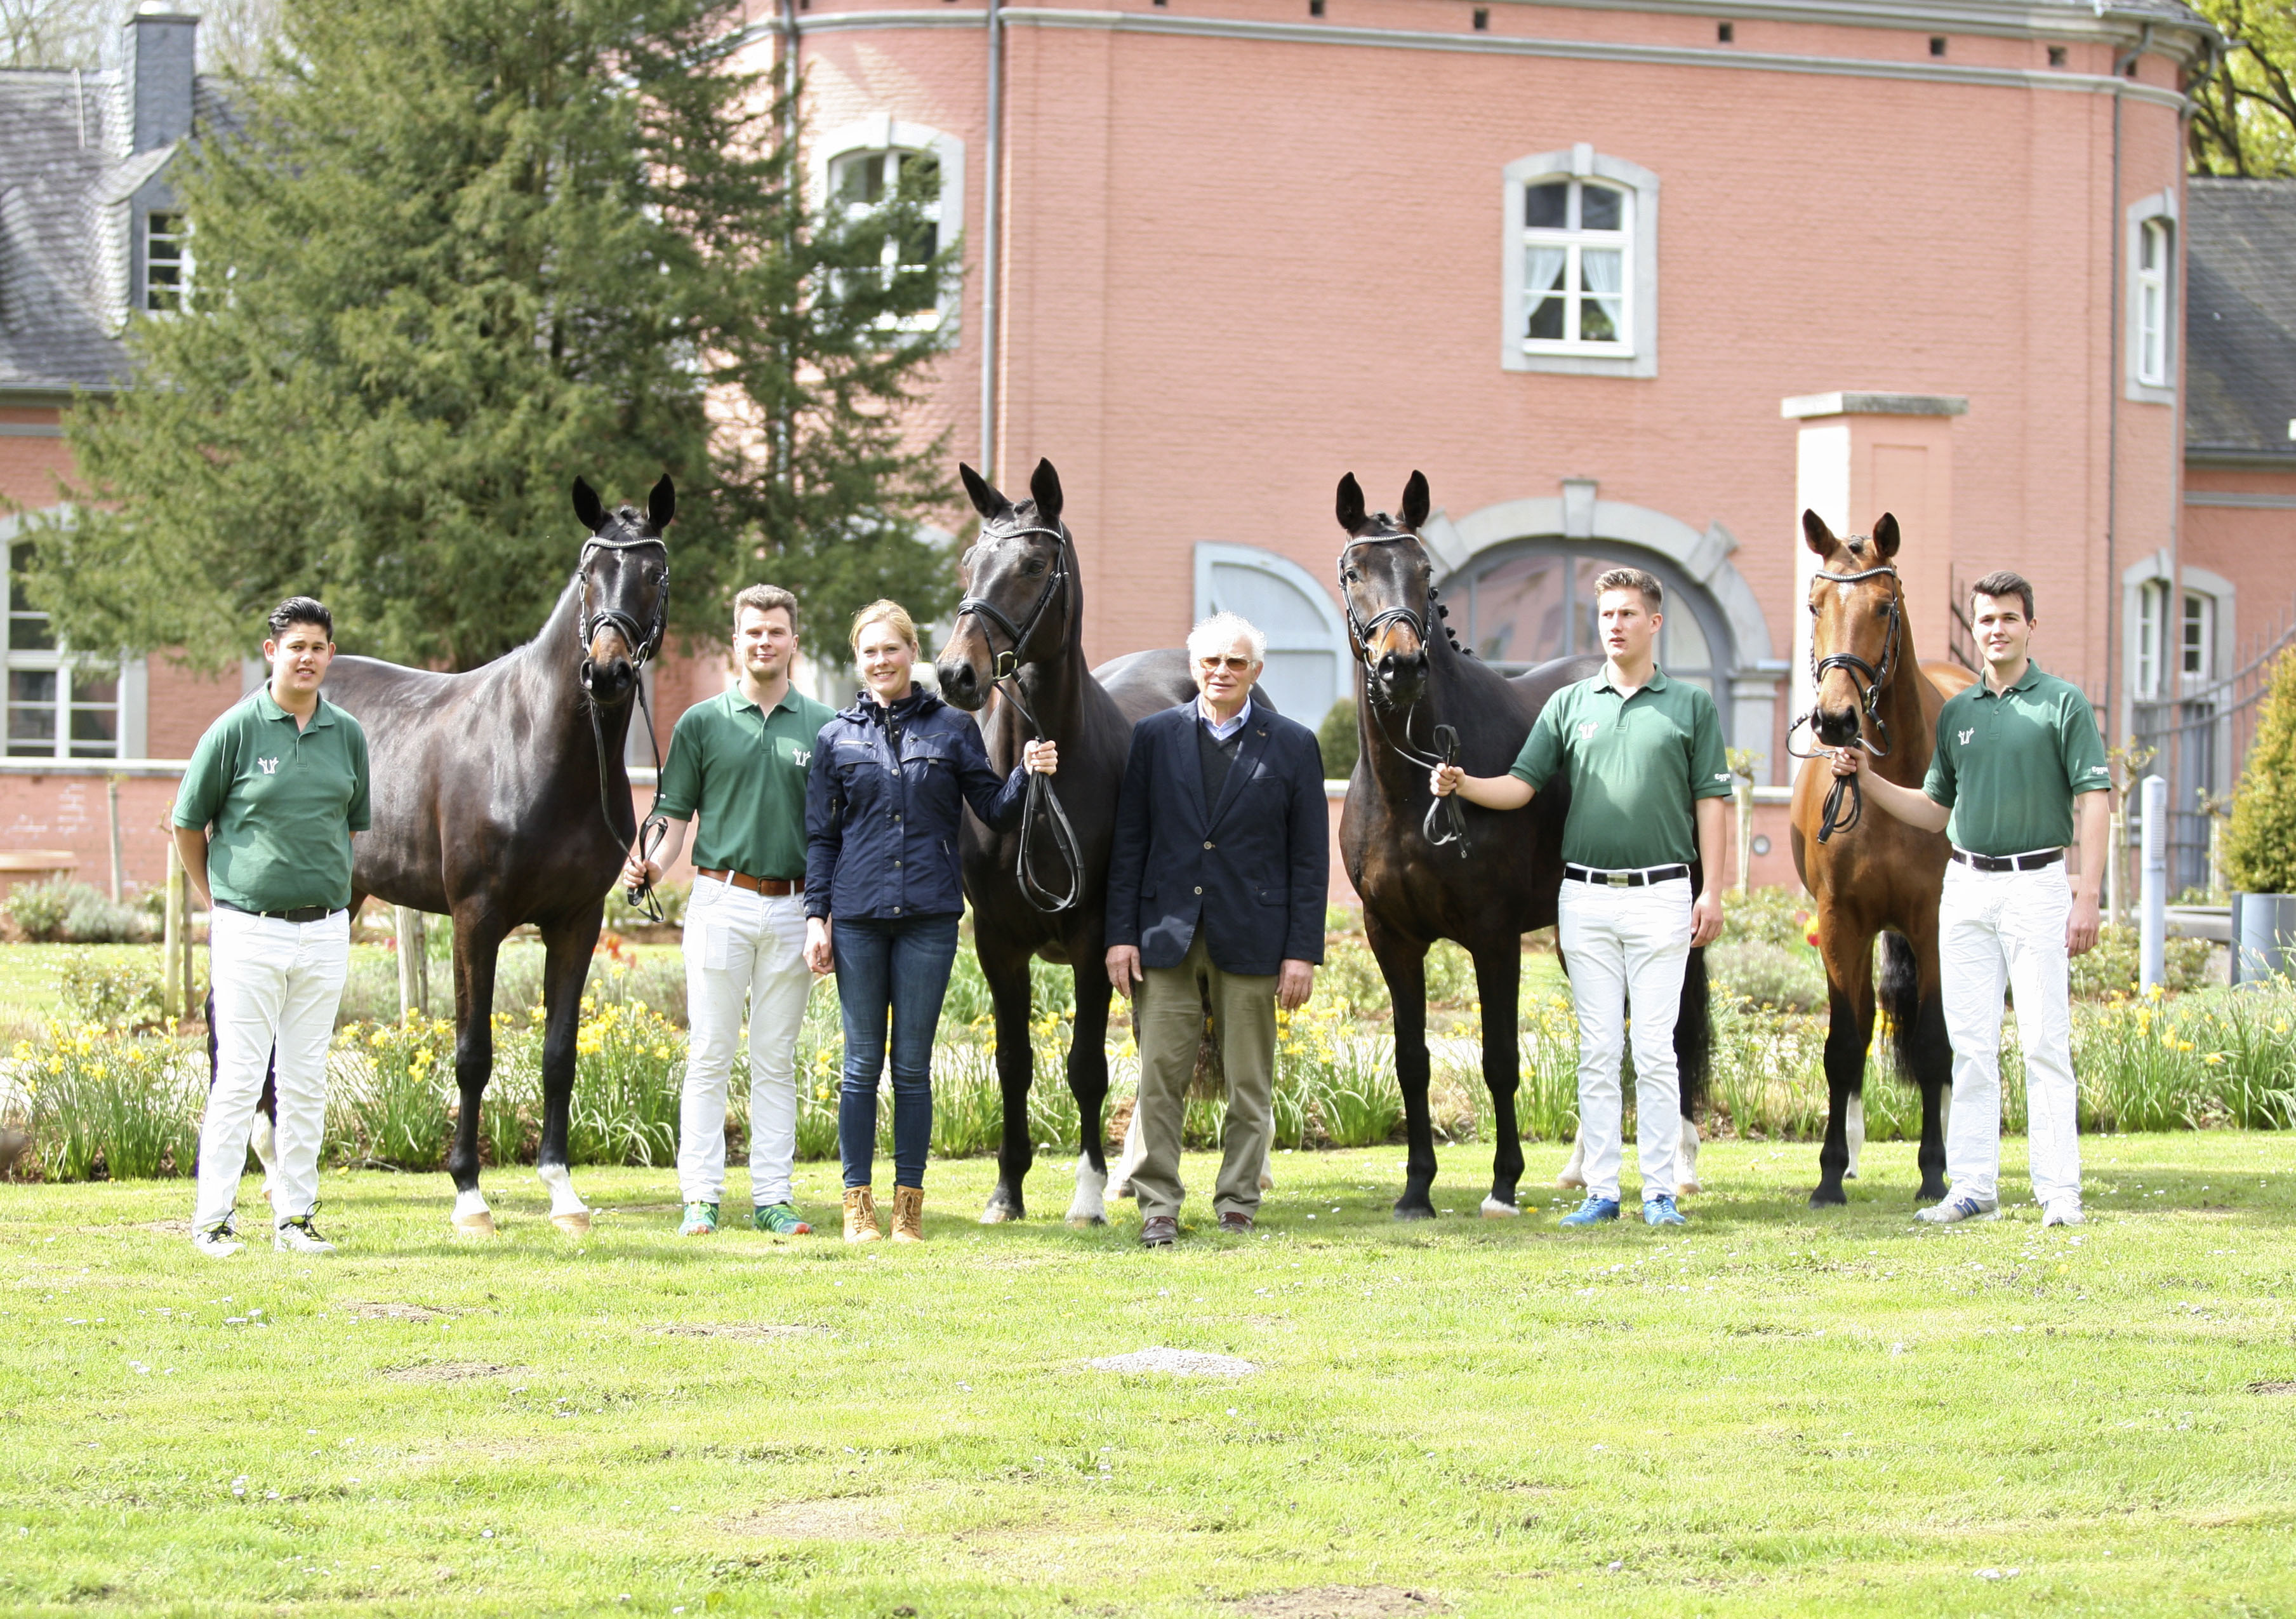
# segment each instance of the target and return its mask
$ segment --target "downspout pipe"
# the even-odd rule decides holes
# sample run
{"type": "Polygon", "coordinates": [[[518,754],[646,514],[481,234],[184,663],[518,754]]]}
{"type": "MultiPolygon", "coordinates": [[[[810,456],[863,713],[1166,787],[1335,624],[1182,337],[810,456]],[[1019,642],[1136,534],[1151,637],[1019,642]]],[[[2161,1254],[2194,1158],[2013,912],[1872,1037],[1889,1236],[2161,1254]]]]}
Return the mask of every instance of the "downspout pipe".
{"type": "Polygon", "coordinates": [[[1002,70],[1003,37],[999,0],[987,0],[986,139],[984,145],[983,213],[980,259],[981,280],[980,342],[980,463],[984,476],[996,480],[997,430],[1001,196],[1002,70]]]}
{"type": "Polygon", "coordinates": [[[2117,560],[2117,518],[2119,407],[2124,384],[2126,316],[2122,289],[2122,260],[2125,251],[2122,197],[2124,81],[2130,68],[2149,47],[2154,25],[2144,23],[2136,44],[2114,57],[2111,183],[2108,218],[2109,246],[2107,514],[2106,519],[2107,586],[2105,691],[2108,702],[2108,745],[2112,729],[2120,730],[2124,743],[2134,734],[2123,719],[2128,710],[2117,686],[2119,617],[2118,610],[2121,588],[2117,560]]]}

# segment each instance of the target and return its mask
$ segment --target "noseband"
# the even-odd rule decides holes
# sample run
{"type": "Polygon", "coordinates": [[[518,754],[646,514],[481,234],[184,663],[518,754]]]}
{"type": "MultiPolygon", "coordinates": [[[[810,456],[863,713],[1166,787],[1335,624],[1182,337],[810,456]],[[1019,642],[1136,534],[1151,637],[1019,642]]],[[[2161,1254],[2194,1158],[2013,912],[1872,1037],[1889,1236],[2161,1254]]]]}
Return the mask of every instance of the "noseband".
{"type": "MultiPolygon", "coordinates": [[[[1880,698],[1892,678],[1901,643],[1904,600],[1900,579],[1894,565],[1887,564],[1849,574],[1818,571],[1814,579],[1849,586],[1885,576],[1898,585],[1891,593],[1885,643],[1879,668],[1850,653],[1839,653],[1818,657],[1814,635],[1811,650],[1813,707],[1792,722],[1788,731],[1788,752],[1799,758],[1816,757],[1823,750],[1804,752],[1792,747],[1792,732],[1807,723],[1816,739],[1817,689],[1825,674],[1836,669],[1849,670],[1863,686],[1859,708],[1878,734],[1878,741],[1869,743],[1862,734],[1848,746],[1861,747],[1875,759],[1889,755],[1890,732],[1879,711],[1880,698]]],[[[1854,828],[1862,818],[1862,793],[1854,776],[1833,780],[1822,808],[1817,842],[1825,844],[1835,831],[1854,828]]]]}
{"type": "Polygon", "coordinates": [[[1025,623],[1019,626],[996,604],[985,597],[970,595],[960,601],[955,612],[957,621],[969,615],[986,620],[1002,631],[1013,643],[1009,650],[993,654],[991,683],[1009,678],[1017,670],[1020,652],[1032,637],[1056,595],[1062,591],[1068,580],[1068,537],[1061,530],[1039,526],[989,531],[984,530],[980,544],[1039,534],[1055,539],[1060,556],[1025,623]]]}

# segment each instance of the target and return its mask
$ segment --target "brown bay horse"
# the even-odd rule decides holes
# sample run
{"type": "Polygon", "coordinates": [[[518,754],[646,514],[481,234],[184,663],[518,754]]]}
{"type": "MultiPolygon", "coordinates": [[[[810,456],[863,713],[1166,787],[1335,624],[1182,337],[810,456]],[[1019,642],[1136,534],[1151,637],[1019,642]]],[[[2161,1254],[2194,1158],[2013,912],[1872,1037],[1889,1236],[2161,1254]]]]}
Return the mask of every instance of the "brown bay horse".
{"type": "MultiPolygon", "coordinates": [[[[1853,780],[1839,786],[1823,751],[1807,759],[1797,777],[1791,812],[1796,869],[1816,901],[1819,946],[1829,982],[1829,1031],[1824,1055],[1830,1110],[1812,1207],[1844,1204],[1844,1177],[1855,1178],[1864,1134],[1862,1089],[1876,1015],[1875,942],[1881,941],[1880,1006],[1887,1010],[1898,1069],[1923,1091],[1920,1199],[1933,1202],[1946,1196],[1944,1133],[1950,1093],[1950,1052],[1939,997],[1939,907],[1950,849],[1945,834],[1921,831],[1885,813],[1865,814],[1853,780]]],[[[1975,677],[1952,663],[1918,664],[1901,581],[1893,563],[1901,544],[1898,524],[1885,512],[1869,536],[1836,537],[1814,512],[1804,512],[1805,542],[1821,562],[1810,590],[1814,707],[1806,718],[1821,749],[1862,746],[1871,754],[1873,771],[1918,792],[1931,763],[1939,707],[1975,677]]]]}

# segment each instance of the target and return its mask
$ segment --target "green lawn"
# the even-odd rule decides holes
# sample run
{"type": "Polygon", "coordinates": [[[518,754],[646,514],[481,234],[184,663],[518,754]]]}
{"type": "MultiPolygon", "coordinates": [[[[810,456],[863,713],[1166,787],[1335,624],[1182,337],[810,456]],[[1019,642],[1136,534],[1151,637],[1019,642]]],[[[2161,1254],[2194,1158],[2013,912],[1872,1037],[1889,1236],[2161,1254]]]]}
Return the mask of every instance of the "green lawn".
{"type": "MultiPolygon", "coordinates": [[[[448,1237],[445,1178],[330,1174],[324,1224],[345,1251],[324,1262],[255,1251],[217,1265],[191,1253],[186,1182],[1,1188],[0,1607],[33,1611],[1182,1615],[1979,1613],[2296,1612],[2296,1359],[2290,1136],[2213,1132],[2087,1141],[2092,1225],[2044,1235],[2030,1206],[1993,1225],[1943,1233],[1910,1226],[1911,1148],[1874,1146],[1849,1211],[1815,1218],[1802,1206],[1814,1147],[1719,1144],[1701,1159],[1712,1187],[1681,1234],[1475,1220],[1481,1149],[1447,1149],[1434,1227],[1390,1222],[1400,1149],[1280,1157],[1262,1237],[1225,1240],[1198,1229],[1175,1254],[1137,1251],[1129,1204],[1109,1231],[972,1225],[992,1177],[986,1160],[935,1165],[923,1250],[673,1235],[674,1179],[661,1171],[586,1171],[580,1183],[603,1212],[586,1241],[560,1237],[528,1172],[490,1178],[505,1235],[479,1246],[448,1237]],[[1260,1369],[1234,1381],[1100,1374],[1085,1362],[1154,1344],[1245,1357],[1260,1369]]],[[[827,1229],[834,1169],[803,1165],[800,1202],[827,1229]]],[[[1045,1167],[1032,1203],[1057,1211],[1062,1171],[1045,1167]]],[[[1552,1175],[1560,1150],[1533,1147],[1532,1171],[1552,1175]]]]}

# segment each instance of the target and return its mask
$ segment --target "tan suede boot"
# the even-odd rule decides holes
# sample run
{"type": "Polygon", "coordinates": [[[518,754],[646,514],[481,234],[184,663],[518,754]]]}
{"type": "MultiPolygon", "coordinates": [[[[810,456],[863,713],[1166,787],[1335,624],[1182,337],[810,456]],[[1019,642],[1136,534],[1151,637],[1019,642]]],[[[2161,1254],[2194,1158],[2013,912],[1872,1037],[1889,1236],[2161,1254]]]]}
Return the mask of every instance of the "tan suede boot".
{"type": "Polygon", "coordinates": [[[924,1241],[922,1229],[922,1193],[921,1188],[898,1186],[895,1187],[891,1236],[895,1243],[924,1241]]]}
{"type": "Polygon", "coordinates": [[[849,1243],[864,1243],[880,1241],[883,1237],[877,1222],[873,1188],[863,1186],[846,1188],[844,1195],[844,1239],[849,1243]]]}

